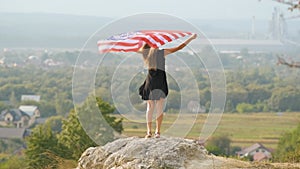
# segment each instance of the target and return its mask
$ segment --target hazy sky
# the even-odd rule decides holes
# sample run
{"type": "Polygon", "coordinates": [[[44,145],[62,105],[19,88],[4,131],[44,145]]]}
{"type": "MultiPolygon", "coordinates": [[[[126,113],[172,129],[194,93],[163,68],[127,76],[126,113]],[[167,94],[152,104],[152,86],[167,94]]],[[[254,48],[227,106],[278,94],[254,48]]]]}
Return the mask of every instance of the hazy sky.
{"type": "Polygon", "coordinates": [[[253,16],[260,19],[271,19],[271,14],[275,6],[277,6],[287,13],[291,13],[287,10],[288,6],[269,0],[263,0],[260,2],[257,0],[180,0],[150,0],[146,1],[142,0],[0,0],[0,12],[14,12],[29,13],[33,12],[54,13],[72,14],[81,15],[102,16],[118,18],[128,16],[134,14],[146,12],[158,12],[173,15],[184,18],[229,19],[251,18],[253,16]]]}

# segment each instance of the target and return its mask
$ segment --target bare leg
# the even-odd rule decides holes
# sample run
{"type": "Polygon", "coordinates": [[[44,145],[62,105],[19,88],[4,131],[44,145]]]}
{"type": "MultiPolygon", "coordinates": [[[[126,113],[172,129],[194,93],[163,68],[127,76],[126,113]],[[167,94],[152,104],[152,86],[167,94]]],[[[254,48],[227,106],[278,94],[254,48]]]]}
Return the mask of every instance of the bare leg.
{"type": "Polygon", "coordinates": [[[152,100],[148,100],[147,103],[146,117],[147,127],[147,135],[151,135],[152,119],[153,112],[154,110],[155,102],[152,100]]]}
{"type": "Polygon", "coordinates": [[[159,137],[161,126],[163,118],[163,108],[165,99],[161,98],[160,100],[156,101],[156,128],[155,133],[159,134],[156,136],[159,137]]]}

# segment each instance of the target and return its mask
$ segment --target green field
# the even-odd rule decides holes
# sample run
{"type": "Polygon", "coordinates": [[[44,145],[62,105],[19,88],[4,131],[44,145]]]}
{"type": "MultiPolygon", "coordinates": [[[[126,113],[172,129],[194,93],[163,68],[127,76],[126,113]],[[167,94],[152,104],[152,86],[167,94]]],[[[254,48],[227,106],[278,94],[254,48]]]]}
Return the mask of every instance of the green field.
{"type": "MultiPolygon", "coordinates": [[[[295,128],[299,124],[300,120],[300,113],[285,113],[281,114],[273,113],[249,113],[247,114],[223,114],[222,118],[218,126],[213,135],[214,136],[224,134],[228,136],[232,141],[232,145],[235,146],[245,147],[257,142],[262,144],[269,148],[276,149],[278,141],[282,134],[295,128]]],[[[177,125],[194,124],[192,128],[186,136],[186,138],[196,139],[199,138],[202,127],[207,116],[206,114],[198,114],[195,121],[195,115],[185,114],[180,117],[181,121],[176,123],[177,125]]],[[[144,137],[146,129],[146,125],[142,119],[144,118],[144,114],[134,118],[141,119],[133,122],[129,116],[124,116],[123,127],[124,125],[124,130],[123,134],[127,136],[135,136],[144,137]]],[[[162,136],[166,130],[174,123],[178,116],[179,115],[173,114],[166,114],[164,118],[162,129],[162,136]]],[[[154,129],[155,123],[153,127],[154,129]]]]}

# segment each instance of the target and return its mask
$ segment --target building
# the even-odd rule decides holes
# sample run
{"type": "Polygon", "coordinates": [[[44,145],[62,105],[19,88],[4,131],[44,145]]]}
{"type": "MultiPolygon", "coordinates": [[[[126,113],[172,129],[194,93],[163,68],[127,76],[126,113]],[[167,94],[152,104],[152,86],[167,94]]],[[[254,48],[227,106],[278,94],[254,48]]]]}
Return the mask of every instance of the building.
{"type": "Polygon", "coordinates": [[[29,126],[31,117],[26,113],[18,109],[7,109],[3,111],[2,111],[0,115],[0,125],[3,126],[13,126],[17,128],[22,128],[27,127],[29,126]]]}
{"type": "Polygon", "coordinates": [[[37,106],[31,105],[22,105],[18,108],[20,109],[7,109],[1,112],[0,117],[0,126],[7,126],[19,128],[26,128],[36,123],[36,121],[40,116],[40,112],[37,106]]]}
{"type": "Polygon", "coordinates": [[[29,131],[28,131],[24,128],[0,128],[0,139],[25,139],[23,138],[29,135],[29,131]]]}
{"type": "Polygon", "coordinates": [[[32,101],[39,102],[40,100],[40,96],[38,95],[22,95],[21,97],[21,101],[32,101]]]}
{"type": "Polygon", "coordinates": [[[37,106],[31,105],[22,105],[19,107],[19,111],[20,110],[26,113],[31,117],[33,117],[33,116],[37,118],[38,117],[40,117],[40,112],[37,106]]]}
{"type": "Polygon", "coordinates": [[[260,143],[256,143],[251,146],[244,149],[238,152],[237,153],[238,157],[241,158],[249,158],[254,160],[252,161],[257,161],[270,160],[268,159],[272,158],[271,151],[267,148],[261,144],[260,143]]]}
{"type": "Polygon", "coordinates": [[[19,107],[19,111],[20,110],[26,113],[30,116],[29,126],[33,124],[34,124],[38,117],[39,119],[40,115],[40,112],[37,106],[31,105],[22,105],[19,107]]]}

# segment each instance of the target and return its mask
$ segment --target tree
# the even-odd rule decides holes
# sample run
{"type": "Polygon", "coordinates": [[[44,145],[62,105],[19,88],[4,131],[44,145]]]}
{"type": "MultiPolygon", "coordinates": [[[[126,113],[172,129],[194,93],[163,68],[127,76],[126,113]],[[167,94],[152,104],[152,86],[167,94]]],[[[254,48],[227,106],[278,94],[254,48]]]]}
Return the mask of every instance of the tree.
{"type": "Polygon", "coordinates": [[[0,112],[1,112],[6,109],[10,107],[9,106],[2,102],[0,102],[0,112]]]}
{"type": "Polygon", "coordinates": [[[88,98],[88,99],[82,106],[77,109],[77,111],[73,110],[70,112],[67,119],[63,120],[62,131],[58,136],[59,142],[60,143],[67,147],[72,155],[72,159],[78,159],[85,150],[89,147],[97,146],[97,144],[102,145],[114,139],[114,135],[113,130],[119,133],[121,133],[123,129],[122,123],[122,119],[118,119],[110,115],[115,111],[115,108],[108,103],[99,98],[96,98],[97,108],[100,108],[101,114],[97,113],[97,109],[89,106],[90,102],[94,103],[92,98],[88,98]]]}
{"type": "Polygon", "coordinates": [[[39,104],[39,108],[41,113],[41,117],[48,117],[56,115],[56,111],[55,106],[53,103],[44,101],[41,101],[39,104]]]}
{"type": "Polygon", "coordinates": [[[0,166],[1,169],[14,169],[27,168],[27,166],[25,165],[27,165],[23,157],[14,156],[10,156],[8,160],[7,158],[7,161],[1,161],[0,166]]]}
{"type": "Polygon", "coordinates": [[[255,112],[256,111],[255,108],[252,104],[245,103],[241,103],[236,106],[236,110],[240,113],[251,112],[255,112]]]}
{"type": "Polygon", "coordinates": [[[64,145],[69,151],[71,155],[71,158],[75,160],[78,159],[81,155],[88,147],[93,147],[98,145],[90,138],[82,127],[78,119],[77,113],[73,110],[69,113],[69,114],[67,119],[63,120],[62,129],[62,131],[58,136],[59,143],[64,145]]]}
{"type": "Polygon", "coordinates": [[[257,102],[266,100],[270,98],[272,93],[267,89],[265,89],[267,88],[260,85],[252,84],[251,84],[247,86],[248,94],[248,99],[247,103],[254,104],[258,103],[257,102]]]}
{"type": "Polygon", "coordinates": [[[118,121],[116,117],[111,116],[111,114],[115,112],[115,107],[111,106],[108,102],[103,101],[101,98],[97,97],[96,99],[97,103],[97,105],[106,122],[110,125],[109,126],[113,128],[116,132],[121,133],[123,130],[122,119],[118,119],[118,121]]]}
{"type": "Polygon", "coordinates": [[[64,116],[65,115],[72,109],[73,105],[72,101],[71,101],[67,99],[67,95],[68,94],[64,93],[59,92],[61,93],[56,93],[55,96],[55,108],[56,114],[64,116]]]}
{"type": "Polygon", "coordinates": [[[17,100],[15,94],[15,93],[16,92],[12,91],[9,98],[10,104],[13,106],[17,106],[18,101],[17,100]]]}
{"type": "Polygon", "coordinates": [[[110,103],[113,103],[112,98],[110,91],[110,89],[108,88],[100,87],[96,89],[95,92],[96,95],[99,96],[104,100],[110,103]]]}
{"type": "Polygon", "coordinates": [[[53,116],[49,118],[48,118],[45,123],[45,125],[49,125],[51,128],[52,132],[56,133],[60,133],[62,129],[62,122],[64,118],[61,116],[53,116]]]}
{"type": "Polygon", "coordinates": [[[223,135],[221,136],[213,137],[212,139],[208,141],[206,148],[209,152],[214,154],[215,155],[225,156],[229,156],[231,152],[230,149],[231,140],[230,139],[228,136],[223,135]]]}
{"type": "Polygon", "coordinates": [[[200,90],[200,97],[201,95],[200,104],[202,105],[206,105],[208,101],[209,103],[211,100],[211,92],[209,88],[204,88],[206,89],[200,90]]]}
{"type": "Polygon", "coordinates": [[[277,149],[274,155],[274,160],[280,162],[291,162],[295,163],[296,162],[300,162],[300,123],[297,128],[294,130],[290,132],[285,133],[280,139],[278,145],[277,149]]]}
{"type": "Polygon", "coordinates": [[[235,110],[235,109],[231,101],[232,100],[228,100],[227,102],[226,100],[225,112],[234,112],[235,110]]]}
{"type": "Polygon", "coordinates": [[[272,92],[272,95],[270,99],[269,98],[270,108],[271,106],[273,110],[278,111],[296,111],[300,110],[300,103],[299,105],[300,99],[300,90],[296,88],[289,86],[285,87],[278,88],[272,92]]]}
{"type": "Polygon", "coordinates": [[[77,160],[87,148],[97,146],[97,143],[104,144],[114,139],[113,129],[117,132],[121,133],[123,129],[122,123],[122,119],[118,119],[110,115],[116,110],[111,105],[99,98],[97,98],[97,104],[96,109],[89,108],[88,104],[89,104],[88,100],[83,106],[78,109],[78,114],[75,110],[71,110],[66,120],[59,116],[55,116],[48,119],[45,124],[36,126],[32,131],[31,135],[26,140],[26,142],[28,147],[25,153],[27,163],[29,168],[41,169],[44,168],[57,168],[59,164],[63,163],[69,160],[77,160]],[[91,126],[82,126],[78,118],[84,118],[91,120],[87,122],[91,126]],[[97,114],[97,107],[101,110],[101,115],[97,114]],[[105,124],[109,124],[109,126],[103,125],[105,124]],[[89,137],[92,136],[93,140],[89,137]],[[107,123],[104,123],[105,119],[107,123]]]}
{"type": "Polygon", "coordinates": [[[248,94],[248,93],[242,85],[235,83],[231,83],[227,85],[227,94],[226,98],[228,102],[230,99],[231,105],[232,103],[233,107],[236,107],[239,103],[246,102],[247,102],[248,94]]]}
{"type": "Polygon", "coordinates": [[[167,106],[166,104],[167,109],[180,109],[181,107],[180,108],[181,104],[181,94],[178,92],[174,90],[169,90],[169,94],[167,100],[167,106]]]}
{"type": "Polygon", "coordinates": [[[55,133],[52,132],[51,127],[50,125],[37,125],[32,131],[31,135],[26,139],[27,147],[25,154],[26,160],[29,168],[41,169],[48,168],[56,168],[58,164],[58,161],[59,157],[67,157],[69,152],[65,150],[67,150],[63,145],[59,144],[55,133]]]}

